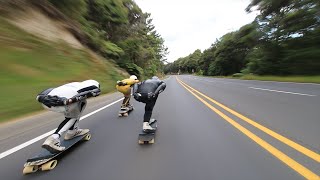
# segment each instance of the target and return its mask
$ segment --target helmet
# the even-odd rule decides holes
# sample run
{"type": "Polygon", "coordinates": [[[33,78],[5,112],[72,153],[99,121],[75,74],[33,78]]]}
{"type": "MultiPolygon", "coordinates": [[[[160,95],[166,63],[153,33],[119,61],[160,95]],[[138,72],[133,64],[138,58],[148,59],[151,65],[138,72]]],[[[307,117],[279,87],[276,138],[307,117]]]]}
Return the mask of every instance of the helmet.
{"type": "Polygon", "coordinates": [[[133,75],[131,75],[129,79],[138,80],[137,76],[133,75]]]}
{"type": "Polygon", "coordinates": [[[153,76],[152,79],[160,79],[156,76],[153,76]]]}

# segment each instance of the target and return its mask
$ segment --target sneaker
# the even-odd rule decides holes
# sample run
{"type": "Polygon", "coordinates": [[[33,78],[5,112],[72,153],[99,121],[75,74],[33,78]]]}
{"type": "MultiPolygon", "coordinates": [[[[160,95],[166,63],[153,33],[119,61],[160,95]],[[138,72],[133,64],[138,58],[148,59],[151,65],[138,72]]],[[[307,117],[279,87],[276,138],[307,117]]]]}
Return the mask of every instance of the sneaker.
{"type": "Polygon", "coordinates": [[[143,125],[143,131],[147,133],[155,132],[156,129],[151,127],[149,123],[150,122],[144,122],[143,125]]]}
{"type": "Polygon", "coordinates": [[[60,152],[65,150],[65,147],[60,146],[60,142],[59,139],[56,139],[51,136],[49,137],[48,137],[42,145],[42,147],[46,149],[52,153],[55,153],[60,152]]]}
{"type": "Polygon", "coordinates": [[[126,107],[129,108],[130,111],[133,110],[133,106],[130,104],[126,107]]]}
{"type": "Polygon", "coordinates": [[[66,133],[64,138],[65,140],[69,140],[75,138],[75,137],[83,135],[89,132],[89,129],[77,129],[73,130],[68,130],[67,133],[66,133]]]}

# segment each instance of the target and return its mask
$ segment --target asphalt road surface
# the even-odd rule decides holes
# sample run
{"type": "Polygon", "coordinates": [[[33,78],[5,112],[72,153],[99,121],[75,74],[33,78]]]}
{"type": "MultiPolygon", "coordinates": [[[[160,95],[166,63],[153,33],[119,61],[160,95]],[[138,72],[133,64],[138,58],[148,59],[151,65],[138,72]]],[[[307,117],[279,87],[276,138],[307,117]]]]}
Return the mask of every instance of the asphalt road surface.
{"type": "Polygon", "coordinates": [[[64,153],[58,160],[58,165],[52,171],[42,172],[42,171],[27,175],[22,174],[23,165],[27,159],[38,152],[45,136],[42,135],[56,128],[63,117],[54,113],[48,112],[6,124],[0,125],[0,180],[20,180],[24,179],[43,180],[67,179],[118,180],[238,180],[282,180],[319,179],[320,171],[320,85],[310,84],[285,83],[220,79],[191,76],[172,76],[165,80],[167,87],[165,91],[159,95],[152,117],[158,120],[158,129],[154,145],[139,145],[137,137],[142,127],[142,122],[144,111],[144,105],[132,99],[135,110],[127,117],[117,117],[121,102],[121,94],[117,93],[90,99],[83,117],[80,123],[80,127],[90,129],[92,134],[91,141],[80,143],[64,153]]]}

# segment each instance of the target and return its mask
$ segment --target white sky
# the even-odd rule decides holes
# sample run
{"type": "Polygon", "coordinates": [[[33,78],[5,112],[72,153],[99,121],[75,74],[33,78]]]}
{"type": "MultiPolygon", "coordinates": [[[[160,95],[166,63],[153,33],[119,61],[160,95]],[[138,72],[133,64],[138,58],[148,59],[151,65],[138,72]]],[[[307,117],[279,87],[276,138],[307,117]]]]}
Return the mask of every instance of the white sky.
{"type": "Polygon", "coordinates": [[[245,9],[251,1],[249,0],[169,0],[135,0],[139,7],[145,12],[151,13],[151,17],[158,33],[164,38],[165,44],[169,49],[169,54],[167,55],[167,59],[170,63],[178,59],[178,58],[187,56],[192,53],[197,49],[203,50],[207,49],[220,37],[229,32],[237,30],[244,25],[250,23],[254,20],[256,13],[246,14],[245,9]]]}

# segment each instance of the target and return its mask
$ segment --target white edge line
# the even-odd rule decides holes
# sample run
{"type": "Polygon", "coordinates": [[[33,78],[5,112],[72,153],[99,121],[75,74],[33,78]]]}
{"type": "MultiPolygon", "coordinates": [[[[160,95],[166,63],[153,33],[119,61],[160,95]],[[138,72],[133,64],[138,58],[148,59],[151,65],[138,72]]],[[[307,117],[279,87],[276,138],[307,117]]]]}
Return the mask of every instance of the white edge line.
{"type": "MultiPolygon", "coordinates": [[[[17,146],[6,151],[1,153],[0,155],[0,159],[1,159],[20,150],[42,139],[50,135],[55,132],[56,129],[54,129],[50,131],[39,136],[24,143],[17,146]]],[[[122,100],[124,99],[122,98],[120,99],[115,101],[103,107],[96,110],[81,117],[79,121],[80,121],[102,110],[113,105],[122,100]]]]}
{"type": "Polygon", "coordinates": [[[301,95],[306,96],[317,96],[315,95],[306,94],[300,93],[291,92],[283,91],[269,89],[266,89],[253,87],[249,87],[249,88],[254,89],[267,91],[276,92],[284,93],[289,94],[301,95]]]}
{"type": "Polygon", "coordinates": [[[237,79],[233,79],[235,80],[250,81],[264,82],[279,83],[293,84],[302,85],[315,85],[319,86],[320,84],[318,83],[311,83],[297,82],[292,82],[278,81],[269,81],[265,80],[267,81],[261,80],[247,80],[237,79]]]}
{"type": "Polygon", "coordinates": [[[320,86],[320,83],[310,83],[304,82],[306,83],[302,82],[294,82],[282,81],[278,81],[262,80],[250,80],[240,79],[224,78],[213,77],[207,76],[202,77],[205,78],[217,79],[221,80],[225,79],[229,80],[242,81],[247,81],[251,82],[249,81],[253,82],[251,81],[264,82],[279,83],[295,84],[300,85],[315,85],[320,86]]]}

